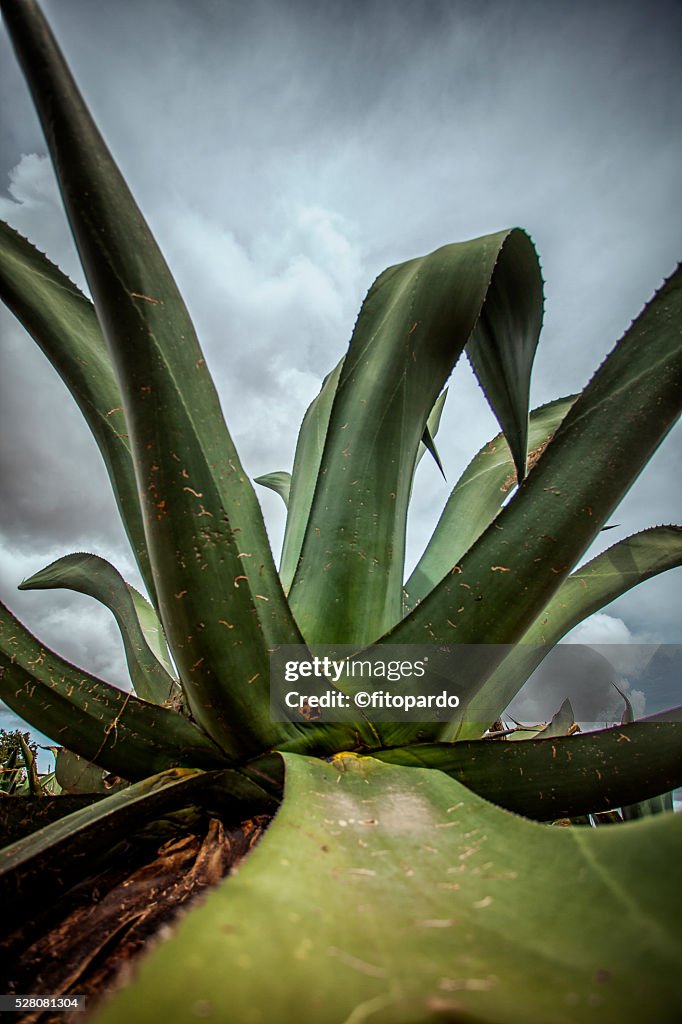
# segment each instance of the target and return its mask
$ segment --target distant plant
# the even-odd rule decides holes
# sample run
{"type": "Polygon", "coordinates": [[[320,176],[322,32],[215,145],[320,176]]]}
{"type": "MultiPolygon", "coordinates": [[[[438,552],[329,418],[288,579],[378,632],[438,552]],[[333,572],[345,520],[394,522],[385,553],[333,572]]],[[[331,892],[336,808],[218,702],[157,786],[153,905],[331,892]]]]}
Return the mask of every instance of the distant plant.
{"type": "Polygon", "coordinates": [[[114,829],[120,809],[156,808],[161,790],[180,806],[185,791],[216,784],[241,812],[274,794],[283,800],[272,827],[248,861],[146,961],[137,982],[96,1021],[190,1021],[201,1015],[270,1021],[565,1021],[579,1019],[598,1005],[601,1020],[664,1020],[679,991],[674,909],[680,821],[662,814],[632,829],[551,829],[507,814],[500,806],[544,822],[647,800],[682,784],[677,713],[580,736],[565,705],[541,735],[515,743],[484,737],[550,647],[573,626],[641,581],[682,562],[682,527],[656,526],[620,542],[578,569],[582,556],[679,415],[682,369],[680,270],[672,274],[581,392],[528,412],[530,376],[542,320],[542,279],[533,243],[519,228],[452,245],[383,271],[363,302],[346,356],[329,375],[303,419],[292,471],[259,479],[283,495],[288,511],[280,570],[275,569],[255,492],[239,460],[191,322],[165,262],[88,112],[34,0],[2,0],[2,8],[41,119],[93,300],[89,301],[57,268],[7,225],[0,226],[0,293],[70,388],[100,447],[150,601],[134,591],[111,565],[93,554],[67,555],[21,584],[24,589],[69,587],[105,602],[120,626],[136,696],[103,682],[48,650],[4,608],[0,625],[0,695],[18,714],[90,763],[136,784],[6,850],[3,892],[19,891],[56,843],[102,844],[102,820],[114,829]],[[424,645],[488,645],[461,682],[462,704],[446,721],[385,723],[361,714],[340,722],[272,721],[268,681],[270,652],[283,644],[424,645]],[[503,431],[478,453],[455,486],[418,566],[404,581],[405,525],[419,457],[434,445],[447,379],[464,351],[503,431]]]}
{"type": "Polygon", "coordinates": [[[29,744],[29,732],[22,733],[20,730],[8,731],[0,728],[0,794],[10,794],[20,792],[28,785],[27,758],[25,751],[28,751],[28,762],[36,754],[37,748],[35,744],[29,744]]]}
{"type": "Polygon", "coordinates": [[[0,760],[4,761],[13,754],[22,752],[22,746],[26,745],[33,754],[37,754],[37,744],[30,740],[30,736],[28,732],[23,732],[19,729],[8,731],[4,729],[0,729],[0,760]]]}
{"type": "Polygon", "coordinates": [[[55,795],[61,788],[56,781],[55,772],[39,773],[38,764],[38,745],[30,739],[29,733],[19,730],[7,731],[0,728],[0,794],[18,796],[27,795],[38,796],[55,795]]]}

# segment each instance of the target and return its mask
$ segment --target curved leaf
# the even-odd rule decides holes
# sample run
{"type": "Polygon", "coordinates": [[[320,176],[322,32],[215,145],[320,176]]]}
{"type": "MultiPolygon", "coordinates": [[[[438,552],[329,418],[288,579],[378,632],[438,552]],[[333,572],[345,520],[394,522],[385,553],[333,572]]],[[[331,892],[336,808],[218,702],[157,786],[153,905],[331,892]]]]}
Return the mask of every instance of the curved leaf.
{"type": "Polygon", "coordinates": [[[682,525],[662,525],[641,531],[616,543],[574,572],[564,582],[552,602],[548,604],[531,628],[524,636],[524,642],[553,644],[579,622],[639,583],[660,573],[682,565],[682,525]]]}
{"type": "MultiPolygon", "coordinates": [[[[473,331],[485,304],[490,300],[488,316],[494,344],[516,350],[523,365],[537,343],[542,307],[542,288],[536,253],[527,235],[516,229],[463,243],[445,246],[426,256],[387,269],[373,284],[360,311],[334,396],[317,483],[289,601],[308,643],[371,643],[401,617],[406,519],[414,468],[426,422],[445,383],[473,331]]],[[[517,412],[519,421],[527,417],[527,406],[517,412]]],[[[519,397],[510,381],[509,394],[519,397]]]]}
{"type": "Polygon", "coordinates": [[[570,1024],[593,1017],[604,1024],[636,1024],[647,1019],[672,1024],[679,1001],[680,899],[677,878],[682,819],[676,814],[610,829],[550,828],[506,813],[439,772],[401,768],[368,758],[342,757],[330,763],[288,755],[285,799],[271,826],[235,876],[225,880],[181,920],[169,940],[159,944],[141,961],[133,983],[115,993],[93,1016],[94,1024],[151,1024],[164,1019],[190,1024],[203,1012],[217,1020],[257,1020],[274,1024],[335,1024],[365,1021],[399,1024],[442,1020],[515,1024],[570,1024]],[[231,970],[216,970],[216,964],[233,965],[231,970]]]}
{"type": "Polygon", "coordinates": [[[627,724],[635,720],[634,710],[631,701],[623,691],[612,681],[613,686],[622,698],[625,706],[624,709],[620,724],[627,724]]]}
{"type": "Polygon", "coordinates": [[[542,281],[529,276],[527,266],[521,260],[509,263],[504,276],[494,273],[478,320],[466,347],[468,359],[508,442],[518,480],[525,478],[528,441],[528,418],[531,371],[542,325],[542,281]],[[531,291],[530,299],[520,300],[531,291]],[[529,322],[523,323],[525,313],[529,322]],[[529,309],[522,308],[527,301],[529,309]]]}
{"type": "Polygon", "coordinates": [[[288,507],[291,484],[291,474],[286,471],[276,471],[254,478],[254,482],[272,490],[281,497],[286,507],[288,507]]]}
{"type": "MultiPolygon", "coordinates": [[[[452,491],[430,540],[405,587],[406,594],[405,601],[406,611],[411,610],[441,581],[490,524],[517,481],[514,465],[509,447],[502,434],[498,434],[479,451],[469,464],[452,491]]],[[[569,396],[546,404],[533,411],[530,416],[528,442],[528,461],[531,468],[540,456],[577,396],[569,396]]]]}
{"type": "Polygon", "coordinates": [[[30,243],[8,225],[0,221],[0,296],[36,342],[64,381],[88,424],[105,462],[119,510],[148,592],[153,595],[154,589],[121,395],[104,339],[92,304],[63,273],[30,243]]]}
{"type": "Polygon", "coordinates": [[[108,684],[71,664],[45,648],[0,602],[0,698],[16,713],[52,739],[90,761],[126,779],[135,780],[172,767],[185,765],[210,768],[225,765],[226,757],[202,731],[178,713],[141,700],[108,684]]]}
{"type": "MultiPolygon", "coordinates": [[[[504,644],[518,642],[545,607],[677,419],[682,405],[682,272],[677,270],[635,321],[569,411],[553,439],[509,503],[462,559],[407,618],[381,640],[393,644],[434,642],[504,644]]],[[[475,685],[481,685],[498,664],[492,658],[475,685]]],[[[467,709],[459,708],[456,719],[461,720],[467,709]]]]}
{"type": "Polygon", "coordinates": [[[33,97],[59,181],[66,211],[120,384],[160,615],[193,717],[214,740],[234,755],[257,754],[293,733],[272,722],[269,715],[268,649],[276,644],[301,642],[273,563],[258,501],[225,425],[217,395],[187,311],[165,261],[89,113],[36,2],[2,2],[6,24],[33,97]]]}
{"type": "MultiPolygon", "coordinates": [[[[62,557],[22,582],[18,589],[27,590],[65,588],[93,597],[108,607],[114,616],[122,636],[128,668],[135,692],[143,699],[158,704],[178,702],[181,697],[181,691],[175,679],[166,669],[150,646],[138,616],[138,608],[144,608],[147,632],[155,630],[157,650],[165,646],[162,628],[154,611],[109,562],[98,556],[82,553],[62,557]]],[[[165,662],[170,665],[166,653],[165,662]]]]}
{"type": "Polygon", "coordinates": [[[618,542],[583,566],[566,579],[536,621],[463,710],[457,739],[477,738],[502,713],[554,644],[580,622],[645,580],[682,564],[682,526],[659,526],[642,531],[618,542]]]}

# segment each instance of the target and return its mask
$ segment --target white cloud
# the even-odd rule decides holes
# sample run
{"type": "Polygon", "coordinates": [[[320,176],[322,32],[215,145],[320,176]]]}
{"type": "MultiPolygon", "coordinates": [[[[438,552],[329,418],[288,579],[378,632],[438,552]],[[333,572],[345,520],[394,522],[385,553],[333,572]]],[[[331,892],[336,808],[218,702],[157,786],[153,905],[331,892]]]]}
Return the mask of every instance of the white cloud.
{"type": "Polygon", "coordinates": [[[598,612],[578,624],[564,639],[563,643],[571,643],[593,645],[616,644],[632,644],[636,642],[631,631],[622,619],[603,612],[598,612]]]}

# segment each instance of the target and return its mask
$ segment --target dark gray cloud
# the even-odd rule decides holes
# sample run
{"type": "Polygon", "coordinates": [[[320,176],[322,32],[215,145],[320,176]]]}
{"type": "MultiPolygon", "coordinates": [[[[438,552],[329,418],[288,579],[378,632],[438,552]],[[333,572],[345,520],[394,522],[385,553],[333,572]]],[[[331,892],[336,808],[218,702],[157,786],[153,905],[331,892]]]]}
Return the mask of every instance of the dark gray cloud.
{"type": "Polygon", "coordinates": [[[570,700],[575,719],[587,728],[602,727],[621,722],[626,712],[625,696],[637,718],[679,706],[682,651],[679,645],[632,644],[626,630],[602,614],[595,616],[605,622],[592,624],[593,637],[600,626],[600,639],[594,641],[587,628],[579,631],[591,646],[576,642],[559,645],[553,649],[508,708],[507,716],[523,724],[533,724],[550,721],[565,699],[570,700]]]}
{"type": "MultiPolygon", "coordinates": [[[[484,2],[324,3],[263,0],[248,4],[146,0],[115,5],[99,0],[53,0],[44,4],[84,93],[168,258],[196,322],[233,436],[250,473],[289,467],[301,417],[321,378],[343,353],[365,290],[382,267],[453,241],[519,224],[529,229],[540,251],[547,288],[545,327],[532,388],[535,404],[582,387],[678,258],[680,5],[672,2],[484,2]]],[[[104,554],[134,575],[96,450],[62,385],[7,314],[2,314],[0,593],[37,629],[80,662],[93,664],[92,644],[74,641],[85,617],[81,607],[48,593],[12,595],[18,580],[65,551],[89,548],[104,554]]],[[[35,117],[3,34],[0,38],[1,150],[0,213],[82,283],[35,117]]],[[[680,428],[627,496],[600,548],[652,522],[673,521],[679,514],[680,428]]],[[[679,639],[679,572],[619,601],[592,629],[625,629],[629,638],[679,639]]],[[[451,484],[472,453],[498,429],[464,368],[444,419],[440,447],[451,484]]],[[[411,559],[422,547],[449,491],[435,470],[425,463],[410,526],[411,559]]],[[[121,679],[123,665],[112,631],[104,631],[97,668],[121,679]]],[[[274,545],[278,547],[283,521],[277,498],[261,495],[274,545]]]]}

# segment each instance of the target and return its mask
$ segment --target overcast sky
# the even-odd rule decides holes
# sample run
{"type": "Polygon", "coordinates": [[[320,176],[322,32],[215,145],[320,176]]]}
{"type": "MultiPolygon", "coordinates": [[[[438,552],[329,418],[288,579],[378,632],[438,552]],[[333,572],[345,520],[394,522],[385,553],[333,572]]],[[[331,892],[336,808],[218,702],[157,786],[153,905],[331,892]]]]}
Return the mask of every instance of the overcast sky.
{"type": "MultiPolygon", "coordinates": [[[[526,227],[539,249],[546,285],[545,325],[534,372],[533,405],[581,388],[679,258],[681,5],[677,2],[458,0],[343,2],[260,0],[248,4],[170,0],[48,0],[46,10],[88,103],[159,242],[186,298],[222,398],[224,413],[249,473],[290,468],[300,418],[324,376],[345,350],[359,306],[372,280],[385,266],[460,240],[516,225],[526,227]]],[[[50,592],[17,593],[16,584],[58,556],[76,550],[91,550],[110,558],[132,582],[137,579],[94,442],[58,377],[8,313],[2,310],[0,398],[0,595],[30,627],[62,653],[119,685],[127,685],[120,644],[108,613],[86,598],[50,592]]],[[[3,29],[0,39],[0,213],[83,285],[35,115],[3,29]]],[[[410,531],[410,561],[421,549],[462,467],[498,429],[467,371],[461,368],[438,441],[449,484],[424,460],[410,531]]],[[[644,585],[581,628],[579,639],[605,642],[680,643],[680,570],[644,585]]],[[[676,428],[635,485],[597,546],[604,547],[644,526],[680,520],[680,427],[676,428]]],[[[259,490],[273,545],[279,551],[283,520],[279,498],[259,490]]]]}

